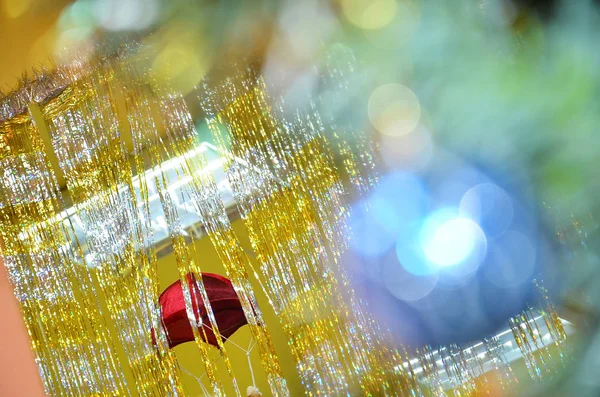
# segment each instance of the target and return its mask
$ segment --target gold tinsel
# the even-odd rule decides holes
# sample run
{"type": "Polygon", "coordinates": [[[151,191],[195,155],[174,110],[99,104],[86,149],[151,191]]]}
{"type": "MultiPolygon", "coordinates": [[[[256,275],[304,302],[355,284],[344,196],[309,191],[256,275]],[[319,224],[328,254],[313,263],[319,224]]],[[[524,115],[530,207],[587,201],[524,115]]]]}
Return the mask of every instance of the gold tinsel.
{"type": "MultiPolygon", "coordinates": [[[[0,228],[5,264],[20,304],[47,393],[55,396],[184,395],[179,366],[160,320],[157,256],[151,221],[149,191],[157,192],[183,288],[187,313],[213,396],[224,395],[224,382],[230,382],[237,396],[242,395],[203,285],[201,256],[185,238],[176,202],[180,199],[191,202],[240,299],[273,395],[290,395],[249,277],[255,277],[268,297],[284,329],[308,395],[443,395],[445,389],[438,371],[445,370],[457,395],[474,395],[487,389],[482,362],[471,350],[452,346],[417,350],[418,360],[408,360],[406,351],[387,345],[388,332],[372,318],[370,311],[353,290],[341,261],[352,232],[348,225],[350,202],[367,194],[376,181],[376,162],[369,141],[361,134],[337,126],[320,113],[314,100],[306,110],[290,112],[283,100],[271,95],[262,78],[251,70],[243,70],[220,83],[203,82],[197,91],[197,98],[224,163],[225,174],[253,248],[245,249],[234,231],[206,159],[184,97],[152,79],[130,49],[122,55],[39,76],[16,94],[5,98],[0,125],[0,228]],[[213,330],[229,376],[224,380],[217,377],[215,360],[204,341],[207,330],[213,330]],[[68,212],[48,155],[55,153],[72,205],[68,212]],[[193,310],[192,299],[202,299],[208,311],[209,324],[199,321],[193,310]],[[84,226],[85,240],[79,240],[70,221],[76,217],[84,226]],[[190,272],[196,277],[201,297],[187,286],[190,272]],[[128,365],[135,384],[127,384],[121,365],[128,365]],[[169,187],[180,182],[185,185],[177,198],[169,187]],[[48,131],[51,147],[41,139],[40,128],[48,131]],[[421,375],[412,366],[419,362],[421,375]],[[126,360],[118,359],[122,349],[126,360]]],[[[540,337],[532,310],[511,319],[511,329],[534,379],[557,367],[540,337]]],[[[505,386],[515,379],[497,339],[491,338],[482,342],[505,386]]],[[[562,347],[567,334],[545,294],[542,317],[557,346],[562,347]]]]}

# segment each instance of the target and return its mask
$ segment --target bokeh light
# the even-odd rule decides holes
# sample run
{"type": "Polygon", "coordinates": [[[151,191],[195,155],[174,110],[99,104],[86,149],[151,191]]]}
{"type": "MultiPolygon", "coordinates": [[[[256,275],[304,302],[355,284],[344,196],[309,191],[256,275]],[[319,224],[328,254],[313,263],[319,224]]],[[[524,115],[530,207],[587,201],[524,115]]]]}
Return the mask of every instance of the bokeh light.
{"type": "Polygon", "coordinates": [[[386,289],[395,297],[403,301],[412,302],[423,298],[429,294],[436,286],[440,275],[436,272],[428,274],[417,275],[407,270],[398,260],[398,256],[392,253],[385,258],[382,264],[381,272],[381,276],[384,282],[386,289]]]}
{"type": "Polygon", "coordinates": [[[399,84],[384,84],[375,89],[371,95],[368,106],[369,117],[374,127],[383,134],[394,136],[398,136],[407,134],[413,131],[418,124],[420,116],[420,105],[417,96],[408,88],[399,84]]]}
{"type": "Polygon", "coordinates": [[[201,80],[211,68],[213,59],[207,47],[207,43],[197,31],[198,27],[191,24],[182,24],[178,23],[165,28],[160,35],[152,39],[151,43],[157,51],[151,66],[152,72],[161,79],[167,79],[177,89],[185,94],[190,92],[201,80]]]}
{"type": "Polygon", "coordinates": [[[370,43],[377,47],[388,51],[393,50],[399,50],[410,42],[417,27],[420,19],[419,10],[413,1],[398,1],[398,10],[393,22],[377,29],[371,29],[363,31],[370,43]]]}
{"type": "MultiPolygon", "coordinates": [[[[537,224],[537,216],[525,193],[527,189],[519,188],[514,176],[505,175],[501,178],[437,146],[433,155],[416,170],[399,162],[382,177],[367,200],[362,203],[361,222],[368,227],[359,232],[350,247],[364,259],[356,264],[367,283],[374,283],[385,289],[369,295],[380,303],[398,307],[408,325],[392,321],[404,340],[438,343],[465,341],[484,336],[503,324],[506,319],[522,310],[532,292],[532,280],[551,264],[549,247],[537,224]]],[[[389,139],[407,138],[416,133],[418,129],[407,135],[389,139]]],[[[519,181],[526,181],[525,176],[519,175],[519,181]]],[[[392,153],[383,146],[382,153],[392,153]]],[[[383,321],[390,321],[382,314],[383,321]]]]}
{"type": "Polygon", "coordinates": [[[435,147],[430,133],[425,127],[418,125],[411,133],[398,136],[381,135],[379,140],[380,148],[380,156],[384,164],[391,169],[399,169],[417,172],[426,168],[433,156],[435,147]]]}
{"type": "Polygon", "coordinates": [[[151,26],[159,15],[160,5],[158,0],[94,0],[94,13],[100,26],[108,30],[116,31],[137,30],[142,30],[151,26]]]}
{"type": "Polygon", "coordinates": [[[472,188],[464,195],[460,203],[460,213],[461,215],[472,219],[486,229],[487,234],[491,236],[499,236],[506,231],[512,222],[514,214],[512,202],[510,198],[506,192],[495,184],[489,183],[483,183],[472,188]]]}
{"type": "Polygon", "coordinates": [[[490,244],[489,251],[489,264],[485,270],[485,274],[492,283],[501,288],[510,288],[522,286],[526,282],[531,279],[535,268],[536,260],[536,249],[529,237],[517,231],[508,231],[490,244]]]}
{"type": "Polygon", "coordinates": [[[427,204],[427,197],[421,181],[414,175],[402,172],[394,172],[383,177],[369,198],[355,206],[354,214],[351,220],[354,235],[351,241],[351,247],[357,252],[369,257],[382,255],[395,245],[400,234],[407,235],[406,225],[414,224],[419,221],[427,204]]]}
{"type": "Polygon", "coordinates": [[[470,219],[454,215],[452,211],[447,209],[438,211],[429,216],[425,221],[421,233],[421,243],[425,254],[427,258],[436,264],[443,267],[457,265],[464,261],[472,255],[474,251],[480,251],[476,248],[486,245],[486,239],[480,227],[470,219]]]}
{"type": "Polygon", "coordinates": [[[362,29],[379,29],[391,23],[394,19],[398,11],[399,6],[396,0],[374,0],[370,1],[360,0],[342,0],[341,4],[344,15],[351,23],[362,29]]]}

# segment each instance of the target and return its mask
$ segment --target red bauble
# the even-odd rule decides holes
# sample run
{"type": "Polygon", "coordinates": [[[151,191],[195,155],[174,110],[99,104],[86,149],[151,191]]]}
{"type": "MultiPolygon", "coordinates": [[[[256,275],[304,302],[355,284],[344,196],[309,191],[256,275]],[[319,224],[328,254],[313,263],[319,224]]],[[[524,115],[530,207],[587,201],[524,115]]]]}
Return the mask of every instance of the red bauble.
{"type": "MultiPolygon", "coordinates": [[[[223,337],[228,338],[247,322],[242,306],[230,280],[217,274],[202,273],[202,278],[205,289],[216,320],[219,332],[223,337]]],[[[177,281],[168,287],[161,295],[159,299],[162,311],[162,320],[168,336],[170,348],[195,339],[187,314],[181,282],[177,281]]],[[[203,324],[206,335],[200,329],[200,334],[210,345],[217,346],[217,341],[210,322],[195,279],[192,274],[187,274],[188,285],[197,322],[203,324]]]]}

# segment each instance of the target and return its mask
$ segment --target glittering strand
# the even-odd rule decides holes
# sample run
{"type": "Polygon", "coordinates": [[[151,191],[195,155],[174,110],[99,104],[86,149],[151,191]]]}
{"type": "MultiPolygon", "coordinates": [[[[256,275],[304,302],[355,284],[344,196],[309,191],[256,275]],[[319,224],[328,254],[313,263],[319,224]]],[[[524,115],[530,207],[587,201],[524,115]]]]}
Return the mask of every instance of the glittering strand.
{"type": "Polygon", "coordinates": [[[55,97],[43,104],[41,108],[60,167],[65,177],[76,212],[84,225],[86,242],[93,268],[97,271],[98,280],[106,298],[106,303],[135,380],[135,386],[141,395],[182,395],[179,372],[163,338],[153,336],[152,331],[159,324],[160,313],[157,307],[158,295],[154,256],[149,252],[142,236],[142,227],[134,199],[131,170],[120,134],[111,93],[112,72],[110,68],[101,69],[71,84],[55,97]]]}
{"type": "Polygon", "coordinates": [[[483,340],[483,344],[485,348],[486,354],[490,359],[497,378],[503,390],[507,390],[510,385],[518,382],[506,357],[504,345],[502,344],[497,336],[492,336],[483,340]]]}
{"type": "MultiPolygon", "coordinates": [[[[430,346],[424,346],[420,352],[417,348],[418,359],[424,374],[424,378],[429,386],[432,395],[439,397],[445,397],[446,395],[442,385],[442,383],[434,354],[430,346]]],[[[411,360],[407,360],[407,365],[412,370],[411,360]]]]}
{"type": "Polygon", "coordinates": [[[45,147],[29,114],[22,113],[0,123],[0,233],[2,237],[4,261],[22,311],[36,357],[38,368],[48,394],[66,396],[129,395],[129,390],[116,358],[115,351],[98,299],[90,270],[83,266],[82,251],[69,223],[57,215],[64,207],[53,172],[45,154],[45,147]]]}
{"type": "MultiPolygon", "coordinates": [[[[178,218],[176,201],[190,199],[221,259],[242,304],[251,331],[258,344],[261,360],[274,396],[285,396],[289,394],[267,330],[259,310],[244,268],[246,257],[233,232],[215,183],[206,167],[206,161],[196,145],[197,137],[189,112],[180,95],[163,90],[159,96],[143,88],[143,78],[140,83],[129,88],[126,100],[128,106],[133,137],[145,150],[145,161],[158,171],[153,182],[160,196],[172,240],[182,279],[191,271],[195,274],[201,294],[209,315],[210,324],[198,324],[200,318],[190,317],[196,333],[195,337],[201,350],[206,349],[202,333],[206,327],[212,328],[234,386],[236,393],[240,393],[213,315],[202,283],[199,259],[192,245],[184,245],[178,218]],[[167,187],[171,185],[172,176],[160,169],[161,161],[175,156],[184,160],[174,166],[170,173],[175,173],[180,182],[186,182],[186,188],[181,190],[182,198],[174,197],[167,187]],[[140,126],[140,120],[154,125],[149,109],[155,110],[162,124],[157,127],[140,126]],[[165,132],[166,145],[158,132],[162,128],[165,132]]],[[[223,393],[214,373],[213,362],[205,361],[205,370],[215,393],[223,393]]],[[[125,80],[132,82],[139,80],[130,68],[121,71],[130,77],[125,80]]],[[[193,293],[185,282],[184,294],[193,293]]],[[[191,299],[186,305],[191,316],[191,299]]]]}
{"type": "Polygon", "coordinates": [[[551,376],[557,373],[565,361],[565,347],[564,342],[566,335],[560,319],[552,307],[550,306],[543,309],[541,316],[536,317],[531,307],[509,320],[510,327],[516,342],[524,358],[528,372],[531,378],[536,381],[541,381],[547,376],[551,376]],[[541,317],[548,330],[549,340],[554,342],[550,345],[546,344],[538,326],[538,319],[541,317]],[[549,348],[554,344],[555,350],[549,348]],[[557,332],[557,328],[563,330],[557,332]]]}
{"type": "Polygon", "coordinates": [[[246,268],[249,261],[231,225],[213,177],[207,170],[207,163],[203,153],[193,156],[185,156],[186,153],[194,152],[197,135],[190,115],[185,104],[179,95],[172,94],[163,96],[160,105],[161,113],[165,122],[166,133],[175,154],[184,160],[181,164],[181,173],[183,178],[189,178],[190,182],[183,191],[184,195],[190,198],[199,217],[225,268],[227,275],[230,279],[239,297],[252,334],[258,344],[261,362],[267,374],[270,387],[274,395],[281,396],[289,395],[271,340],[249,280],[246,268]]]}
{"type": "MultiPolygon", "coordinates": [[[[168,225],[173,251],[178,267],[186,308],[186,312],[191,325],[196,343],[200,351],[205,371],[210,382],[213,394],[219,396],[224,395],[223,386],[221,380],[217,378],[214,363],[209,353],[208,347],[204,341],[206,334],[205,326],[210,328],[216,336],[220,335],[212,313],[206,292],[202,284],[202,280],[193,250],[185,241],[174,201],[168,188],[170,181],[165,169],[160,168],[165,148],[161,143],[161,138],[156,134],[157,128],[153,121],[151,112],[152,104],[148,95],[144,95],[142,87],[138,87],[134,82],[130,82],[131,86],[127,93],[126,102],[131,130],[138,164],[148,163],[154,176],[144,181],[143,194],[147,196],[148,183],[158,192],[164,216],[168,225]],[[207,309],[210,324],[203,324],[202,318],[196,315],[193,308],[193,301],[202,302],[207,309]],[[190,288],[188,275],[191,271],[195,276],[201,296],[196,296],[196,288],[190,288]]],[[[239,396],[239,391],[231,372],[230,364],[221,340],[217,337],[220,349],[225,357],[229,373],[234,383],[234,390],[239,396]]]]}
{"type": "Polygon", "coordinates": [[[420,394],[413,374],[394,371],[402,361],[400,353],[394,349],[389,349],[377,335],[380,330],[355,296],[339,263],[339,259],[347,244],[346,216],[347,196],[332,157],[329,144],[322,133],[318,115],[300,116],[285,120],[269,103],[263,82],[250,72],[238,75],[217,87],[204,86],[199,97],[208,116],[208,124],[221,151],[225,155],[227,176],[250,237],[270,297],[286,332],[301,375],[310,395],[335,395],[361,391],[367,394],[420,394]],[[252,166],[251,172],[243,171],[234,158],[252,166]]]}

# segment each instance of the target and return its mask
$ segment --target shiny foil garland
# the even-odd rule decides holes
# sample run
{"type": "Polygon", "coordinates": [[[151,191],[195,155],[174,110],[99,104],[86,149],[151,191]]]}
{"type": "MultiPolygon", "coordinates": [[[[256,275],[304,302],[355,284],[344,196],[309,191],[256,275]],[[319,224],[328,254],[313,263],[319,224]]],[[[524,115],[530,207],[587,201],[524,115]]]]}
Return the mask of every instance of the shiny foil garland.
{"type": "MultiPolygon", "coordinates": [[[[144,80],[140,80],[131,69],[123,68],[121,71],[132,86],[127,90],[126,99],[129,118],[134,136],[134,142],[142,143],[147,153],[146,160],[152,168],[160,166],[161,162],[171,158],[181,159],[173,168],[179,179],[187,182],[186,187],[182,192],[182,199],[189,198],[220,258],[242,304],[252,335],[257,342],[260,358],[268,378],[269,384],[274,395],[284,396],[289,395],[270,337],[259,309],[245,269],[248,259],[233,231],[213,177],[207,170],[207,162],[197,145],[198,138],[191,117],[182,97],[178,93],[163,90],[162,94],[156,96],[152,91],[152,87],[144,87],[144,80]],[[160,115],[165,133],[165,138],[171,145],[165,146],[152,119],[149,109],[156,109],[160,115]]],[[[179,198],[173,197],[167,188],[171,183],[166,172],[162,172],[159,178],[155,178],[154,184],[161,197],[165,216],[170,226],[170,232],[174,248],[174,253],[180,266],[180,272],[183,281],[187,272],[193,272],[201,284],[200,264],[197,254],[182,242],[182,238],[176,218],[177,209],[174,203],[179,198]]],[[[222,393],[210,366],[214,363],[207,363],[205,370],[211,381],[214,393],[222,393]]],[[[216,338],[234,382],[236,393],[240,393],[235,383],[232,366],[228,363],[222,338],[216,338]]],[[[214,318],[209,310],[209,315],[212,319],[211,324],[198,324],[194,329],[204,330],[204,327],[211,327],[219,335],[214,318]]],[[[196,337],[199,347],[204,350],[205,345],[199,333],[196,337]]],[[[187,304],[188,311],[192,311],[191,300],[187,304]]],[[[201,297],[207,304],[207,296],[201,297]]],[[[190,292],[186,286],[183,292],[190,292]]]]}
{"type": "MultiPolygon", "coordinates": [[[[430,346],[424,346],[420,352],[417,348],[418,362],[421,367],[425,381],[429,388],[432,395],[438,397],[445,397],[446,395],[440,375],[440,371],[437,364],[436,358],[430,346]]],[[[407,360],[406,366],[411,372],[415,372],[412,366],[411,360],[407,360]]]]}
{"type": "MultiPolygon", "coordinates": [[[[406,351],[387,343],[389,335],[351,288],[347,271],[339,264],[352,232],[348,225],[350,202],[367,194],[377,181],[374,151],[365,135],[338,125],[311,100],[306,109],[290,112],[283,99],[269,95],[265,82],[252,70],[242,71],[221,83],[205,82],[198,89],[198,97],[219,150],[238,211],[249,234],[252,247],[244,247],[234,231],[206,159],[184,98],[164,85],[155,83],[133,58],[127,56],[98,62],[92,69],[64,70],[39,79],[3,102],[0,129],[0,229],[5,264],[21,306],[47,393],[56,396],[128,395],[171,396],[185,395],[175,354],[171,353],[160,319],[157,259],[150,209],[150,190],[158,195],[183,288],[187,312],[212,395],[225,395],[227,381],[237,396],[242,394],[202,283],[202,258],[183,231],[178,203],[190,202],[237,292],[273,396],[290,395],[249,277],[255,277],[278,315],[308,395],[443,395],[450,390],[458,397],[491,393],[486,358],[504,390],[516,380],[499,339],[493,336],[480,343],[482,351],[454,346],[417,350],[417,359],[409,360],[406,351]],[[65,205],[46,151],[55,152],[72,201],[71,217],[64,216],[65,205]],[[228,376],[221,380],[216,371],[216,361],[204,339],[206,330],[213,330],[228,376]],[[208,309],[208,324],[194,313],[192,299],[200,299],[208,309]],[[76,238],[71,218],[84,225],[84,240],[76,238]],[[38,128],[48,129],[51,148],[43,143],[38,128]],[[194,273],[200,296],[188,284],[187,274],[194,273]],[[128,384],[121,366],[130,370],[134,384],[128,384]],[[255,256],[257,267],[253,268],[249,255],[255,256]],[[131,136],[131,153],[125,138],[131,136]]],[[[555,373],[564,358],[566,331],[543,286],[540,317],[531,308],[510,319],[510,329],[533,380],[555,373]],[[542,336],[537,322],[541,317],[548,333],[542,336]],[[559,350],[558,359],[548,347],[559,350]]]]}
{"type": "Polygon", "coordinates": [[[509,387],[518,381],[514,374],[506,356],[505,348],[497,336],[492,336],[483,340],[483,345],[485,349],[485,354],[490,360],[492,365],[492,369],[499,385],[502,390],[508,390],[509,387]]]}
{"type": "MultiPolygon", "coordinates": [[[[388,393],[419,393],[412,374],[402,373],[400,352],[387,348],[383,342],[382,333],[351,289],[339,260],[346,247],[349,234],[346,223],[349,197],[338,172],[318,113],[296,114],[286,118],[280,110],[272,107],[263,81],[252,73],[243,72],[219,86],[204,86],[199,97],[208,116],[208,122],[220,149],[227,159],[227,175],[258,260],[265,286],[290,342],[290,346],[310,395],[336,395],[362,391],[367,394],[388,393]],[[243,171],[233,159],[241,159],[252,166],[250,173],[243,171]]],[[[357,180],[361,175],[354,171],[362,166],[355,157],[347,156],[345,162],[357,180]]]]}
{"type": "Polygon", "coordinates": [[[85,266],[81,248],[73,232],[72,225],[59,214],[65,207],[51,166],[46,154],[46,148],[25,105],[32,98],[25,96],[20,99],[19,114],[4,114],[4,121],[0,125],[0,169],[3,174],[0,181],[0,231],[3,243],[2,254],[28,329],[39,370],[47,393],[56,396],[129,395],[128,386],[119,365],[94,282],[92,272],[85,266]]]}
{"type": "MultiPolygon", "coordinates": [[[[212,387],[213,395],[225,395],[215,371],[216,362],[203,338],[206,326],[219,335],[201,280],[197,253],[183,239],[176,209],[168,188],[170,184],[168,172],[161,169],[162,162],[181,150],[197,150],[193,137],[195,132],[185,120],[191,117],[181,105],[176,94],[157,97],[155,92],[144,96],[134,80],[129,82],[129,95],[125,99],[134,146],[133,161],[129,160],[116,112],[115,70],[109,65],[103,65],[92,73],[78,75],[76,79],[35,104],[48,131],[73,202],[74,218],[84,225],[85,239],[81,243],[88,253],[85,260],[79,242],[75,240],[77,264],[57,263],[58,269],[52,273],[60,277],[69,276],[69,271],[81,271],[97,279],[112,323],[110,328],[100,312],[98,321],[79,306],[69,307],[64,299],[56,303],[56,312],[47,315],[50,327],[37,332],[38,319],[32,314],[29,323],[33,340],[47,391],[53,395],[129,395],[136,389],[139,395],[183,395],[177,363],[168,346],[160,318],[156,264],[148,202],[148,183],[158,190],[181,275],[195,272],[204,302],[212,324],[199,324],[191,304],[190,289],[185,288],[189,315],[212,387]],[[110,329],[116,333],[134,379],[134,385],[127,385],[114,361],[118,355],[113,351],[102,351],[94,346],[95,332],[105,336],[110,329]],[[164,123],[173,139],[169,147],[158,136],[150,114],[140,110],[149,105],[164,106],[164,123]],[[132,186],[134,171],[143,172],[148,163],[153,171],[148,178],[140,177],[140,198],[132,186]],[[99,328],[90,327],[91,335],[76,330],[77,320],[94,322],[99,328]],[[104,368],[98,364],[99,359],[111,364],[114,368],[104,368]],[[104,377],[119,377],[119,382],[104,377]],[[46,354],[47,347],[55,350],[46,354]]],[[[37,253],[42,243],[50,244],[60,237],[63,244],[47,255],[58,255],[71,248],[64,237],[49,236],[55,224],[64,227],[62,217],[52,218],[56,211],[48,202],[59,192],[55,182],[51,193],[45,192],[42,177],[53,179],[48,162],[20,161],[19,151],[31,150],[36,157],[45,157],[45,150],[28,114],[5,122],[5,172],[17,174],[18,178],[7,178],[3,189],[5,224],[13,226],[4,228],[6,266],[10,268],[17,295],[23,291],[67,295],[71,288],[97,299],[94,289],[80,277],[72,276],[73,285],[65,285],[66,293],[53,284],[40,285],[22,277],[31,273],[32,264],[18,262],[23,255],[11,254],[20,252],[49,261],[37,253]],[[26,223],[37,246],[17,249],[12,246],[30,238],[22,229],[24,217],[11,215],[15,210],[22,212],[20,201],[37,200],[54,211],[41,215],[34,213],[26,223]],[[37,139],[29,147],[18,139],[37,139]]],[[[289,395],[270,340],[248,280],[238,263],[231,263],[228,270],[247,313],[274,395],[289,395]]],[[[220,211],[225,214],[215,183],[188,165],[177,168],[178,175],[185,170],[196,182],[196,206],[207,220],[220,211]]],[[[219,337],[221,356],[225,358],[236,394],[241,395],[222,341],[219,337]]],[[[207,223],[206,229],[230,241],[231,227],[224,222],[223,231],[207,223]]],[[[224,258],[231,260],[230,244],[216,241],[224,258]]],[[[29,301],[22,299],[24,313],[45,313],[38,308],[29,310],[29,301]]],[[[41,270],[49,281],[47,263],[41,262],[41,270]]],[[[31,302],[39,306],[45,303],[41,296],[31,302]]],[[[73,298],[73,305],[81,304],[81,299],[73,298]]],[[[202,159],[192,166],[205,166],[202,159]]],[[[34,201],[34,211],[41,205],[34,201]]]]}
{"type": "MultiPolygon", "coordinates": [[[[99,283],[106,297],[106,304],[135,380],[137,391],[143,395],[182,395],[182,390],[172,355],[164,343],[155,343],[151,331],[158,324],[159,318],[157,278],[153,277],[155,264],[151,249],[144,241],[132,183],[132,171],[120,133],[112,97],[113,71],[108,67],[102,67],[92,73],[82,77],[71,84],[57,96],[40,106],[61,170],[65,176],[76,213],[83,224],[90,257],[88,265],[93,266],[97,271],[99,283]]],[[[159,335],[157,339],[164,342],[164,338],[159,335]]]]}

